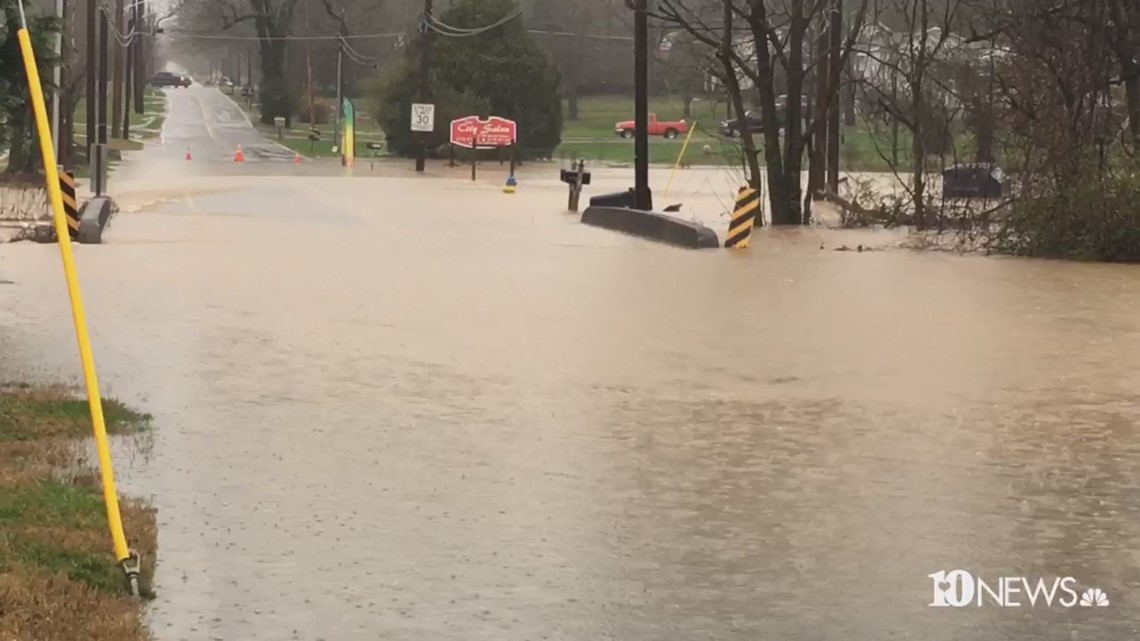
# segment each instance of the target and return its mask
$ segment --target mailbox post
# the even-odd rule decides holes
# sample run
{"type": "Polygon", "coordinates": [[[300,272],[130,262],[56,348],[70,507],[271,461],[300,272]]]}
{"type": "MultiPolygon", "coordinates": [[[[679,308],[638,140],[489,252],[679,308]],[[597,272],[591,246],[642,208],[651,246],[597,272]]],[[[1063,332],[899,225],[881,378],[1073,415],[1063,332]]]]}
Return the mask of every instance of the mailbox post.
{"type": "Polygon", "coordinates": [[[278,138],[279,141],[283,140],[283,132],[285,125],[285,118],[280,116],[274,118],[274,124],[277,130],[278,138]]]}
{"type": "Polygon", "coordinates": [[[320,131],[315,127],[310,127],[308,138],[310,142],[310,155],[313,155],[315,152],[315,142],[320,141],[320,131]]]}
{"type": "Polygon", "coordinates": [[[584,160],[578,160],[573,170],[561,169],[560,176],[561,181],[569,185],[568,210],[574,212],[578,211],[581,192],[583,185],[589,185],[591,181],[590,173],[584,170],[584,160]]]}

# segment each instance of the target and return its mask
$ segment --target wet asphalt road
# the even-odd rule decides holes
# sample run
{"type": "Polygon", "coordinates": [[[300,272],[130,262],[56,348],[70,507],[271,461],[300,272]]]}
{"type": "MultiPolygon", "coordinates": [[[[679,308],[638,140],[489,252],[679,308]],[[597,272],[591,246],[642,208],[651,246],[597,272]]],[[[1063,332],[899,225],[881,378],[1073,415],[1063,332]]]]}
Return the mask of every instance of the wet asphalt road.
{"type": "Polygon", "coordinates": [[[231,98],[214,88],[195,84],[187,88],[168,88],[164,90],[168,97],[168,119],[164,126],[159,146],[165,146],[165,151],[178,158],[184,158],[187,151],[199,162],[232,162],[237,148],[242,146],[246,162],[289,162],[294,155],[289,149],[268,140],[253,128],[247,116],[231,98]]]}
{"type": "MultiPolygon", "coordinates": [[[[252,132],[216,91],[174,90],[165,139],[126,164],[112,180],[123,207],[103,246],[76,248],[104,389],[155,414],[158,428],[149,458],[118,457],[124,491],[152,496],[161,516],[159,594],[151,615],[158,639],[706,640],[1120,641],[1140,633],[1140,494],[1137,393],[1140,387],[1140,274],[1134,268],[962,257],[890,249],[891,236],[806,230],[762,233],[749,253],[685,252],[582,226],[562,211],[565,193],[545,167],[527,169],[514,196],[500,194],[493,167],[475,184],[442,167],[416,178],[402,165],[291,164],[252,132]],[[933,571],[964,568],[984,578],[1069,575],[1110,595],[1107,608],[931,608],[933,571]],[[819,250],[819,244],[878,244],[884,251],[860,254],[819,250]],[[239,141],[257,161],[235,167],[228,155],[239,141]]],[[[0,377],[78,381],[78,368],[56,248],[24,244],[0,247],[0,342],[0,377]]],[[[725,177],[693,170],[679,191],[697,214],[720,226],[716,197],[698,190],[725,177]]],[[[621,184],[626,175],[600,172],[601,184],[621,184]]]]}

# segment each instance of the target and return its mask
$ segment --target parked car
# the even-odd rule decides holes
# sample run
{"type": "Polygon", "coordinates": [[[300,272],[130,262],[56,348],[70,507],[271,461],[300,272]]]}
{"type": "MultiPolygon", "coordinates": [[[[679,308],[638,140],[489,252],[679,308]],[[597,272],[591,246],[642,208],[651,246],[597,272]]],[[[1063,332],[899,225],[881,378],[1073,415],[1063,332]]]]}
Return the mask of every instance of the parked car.
{"type": "MultiPolygon", "coordinates": [[[[677,121],[663,121],[658,119],[656,113],[649,113],[648,118],[648,135],[653,136],[659,135],[667,139],[673,139],[689,131],[689,126],[684,119],[677,121]]],[[[635,130],[635,121],[616,122],[614,129],[616,134],[623,138],[630,138],[634,136],[635,130]]]]}
{"type": "Polygon", "coordinates": [[[170,72],[158,72],[155,76],[150,79],[150,84],[155,87],[190,87],[190,79],[186,77],[177,75],[170,72]]]}
{"type": "MultiPolygon", "coordinates": [[[[748,130],[752,133],[762,133],[765,129],[761,110],[758,108],[750,110],[745,114],[748,130]]],[[[727,119],[720,121],[719,126],[720,133],[727,137],[739,137],[740,133],[737,119],[727,119]]],[[[787,95],[781,95],[776,98],[777,120],[778,124],[781,129],[786,125],[786,117],[787,95]]],[[[805,96],[801,101],[801,114],[806,115],[808,108],[808,103],[805,96]]]]}
{"type": "Polygon", "coordinates": [[[1010,185],[1007,175],[994,163],[963,163],[945,169],[942,174],[944,199],[998,199],[1010,195],[1010,185]]]}

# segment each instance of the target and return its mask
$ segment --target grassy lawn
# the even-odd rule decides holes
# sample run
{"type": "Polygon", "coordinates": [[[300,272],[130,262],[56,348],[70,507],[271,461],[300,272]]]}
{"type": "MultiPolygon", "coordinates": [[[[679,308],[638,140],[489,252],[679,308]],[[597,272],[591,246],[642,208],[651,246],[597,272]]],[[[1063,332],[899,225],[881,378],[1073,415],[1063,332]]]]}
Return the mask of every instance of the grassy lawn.
{"type": "MultiPolygon", "coordinates": [[[[566,161],[578,158],[608,164],[633,164],[634,144],[633,139],[622,139],[614,133],[615,122],[633,119],[633,98],[621,96],[590,96],[579,99],[579,119],[569,120],[569,105],[564,102],[562,143],[553,153],[555,160],[566,161]]],[[[652,164],[671,165],[680,159],[682,166],[743,166],[743,152],[739,140],[722,137],[717,130],[720,122],[726,117],[726,104],[705,100],[692,102],[690,123],[697,123],[689,144],[685,149],[685,135],[671,141],[655,135],[649,139],[649,159],[652,164]]],[[[841,135],[840,163],[844,171],[889,171],[892,143],[889,130],[874,127],[861,119],[853,126],[844,126],[841,135]]],[[[293,128],[284,132],[280,142],[303,155],[313,157],[332,156],[332,124],[318,125],[322,138],[314,143],[308,140],[308,125],[295,122],[293,128]]],[[[357,121],[358,158],[372,156],[365,143],[384,141],[384,133],[366,112],[359,111],[357,121]]],[[[649,110],[664,120],[679,120],[684,112],[682,101],[674,96],[650,99],[649,110]]],[[[899,170],[905,172],[911,141],[904,128],[899,132],[898,147],[899,170]]],[[[955,141],[960,158],[969,158],[972,152],[969,137],[962,135],[955,141]]],[[[257,124],[258,128],[269,138],[278,140],[274,127],[257,124]]],[[[238,99],[239,104],[256,125],[259,114],[238,99]]],[[[931,167],[936,170],[942,166],[932,158],[931,167]]],[[[365,99],[357,99],[357,107],[368,104],[365,99]]],[[[762,146],[762,136],[755,135],[755,142],[762,146]]]]}
{"type": "MultiPolygon", "coordinates": [[[[256,128],[269,138],[306,157],[329,157],[339,155],[332,150],[334,125],[330,123],[316,125],[321,138],[316,141],[309,141],[310,126],[297,120],[291,123],[292,127],[283,131],[280,136],[276,128],[271,125],[260,124],[260,114],[256,105],[249,106],[238,96],[231,96],[235,103],[244,111],[256,128]]],[[[383,142],[385,138],[384,133],[369,114],[359,109],[359,104],[364,101],[357,99],[358,111],[356,121],[356,129],[357,157],[372,156],[366,145],[370,142],[383,142]]]]}
{"type": "MultiPolygon", "coordinates": [[[[59,389],[19,387],[0,389],[0,613],[0,639],[127,641],[150,639],[139,600],[126,595],[123,574],[114,558],[97,474],[85,459],[82,441],[92,438],[87,403],[59,389]]],[[[150,585],[157,544],[155,510],[139,500],[129,499],[120,502],[126,533],[143,557],[144,584],[150,585]]],[[[135,438],[147,432],[150,417],[134,412],[112,399],[104,402],[108,432],[135,438]]]]}
{"type": "MultiPolygon", "coordinates": [[[[146,86],[143,97],[144,114],[138,115],[133,112],[133,97],[128,105],[131,109],[129,126],[130,140],[135,141],[147,140],[158,136],[165,121],[167,107],[165,94],[160,90],[146,86]]],[[[78,150],[86,149],[86,98],[80,98],[74,113],[74,139],[78,150]]],[[[90,178],[90,168],[85,164],[75,166],[73,170],[77,178],[90,178]]],[[[122,160],[114,155],[121,152],[112,152],[108,167],[109,175],[122,160]]],[[[110,123],[108,123],[108,136],[110,136],[110,123]]]]}
{"type": "MultiPolygon", "coordinates": [[[[568,106],[564,104],[563,144],[555,151],[558,159],[582,158],[607,163],[633,163],[633,141],[620,139],[614,132],[614,123],[633,119],[633,102],[631,98],[598,96],[579,99],[579,120],[573,122],[567,118],[568,106]]],[[[727,117],[725,104],[697,100],[692,105],[692,118],[697,127],[682,161],[682,165],[743,165],[743,152],[739,140],[722,137],[717,130],[720,122],[727,117]]],[[[876,136],[864,122],[854,127],[844,127],[842,134],[841,164],[846,170],[869,171],[886,171],[889,167],[876,150],[875,141],[886,150],[890,142],[880,134],[876,136]]],[[[659,137],[651,137],[649,147],[650,163],[671,164],[676,163],[683,147],[683,137],[672,141],[659,137]]],[[[679,98],[650,99],[649,110],[663,119],[681,119],[683,106],[679,98]]],[[[901,159],[909,148],[909,138],[900,135],[901,159]]],[[[754,134],[754,141],[762,147],[762,136],[754,134]]]]}
{"type": "MultiPolygon", "coordinates": [[[[562,140],[568,142],[583,140],[620,140],[614,132],[614,123],[634,119],[633,98],[608,96],[594,96],[579,99],[579,120],[569,120],[569,105],[564,100],[563,109],[563,125],[562,140]]],[[[701,138],[709,138],[708,131],[715,132],[719,121],[725,117],[724,106],[705,101],[693,101],[691,121],[698,122],[698,131],[693,134],[693,142],[701,138]]],[[[648,112],[656,113],[661,120],[680,120],[683,114],[683,103],[678,98],[651,98],[648,112]]]]}
{"type": "MultiPolygon", "coordinates": [[[[148,86],[144,91],[143,101],[144,113],[140,115],[135,113],[133,109],[133,98],[128,102],[131,109],[129,127],[132,140],[144,140],[157,137],[161,131],[166,115],[166,97],[162,91],[148,86]]],[[[78,102],[74,113],[75,133],[75,141],[81,148],[86,145],[86,98],[81,98],[78,102]]],[[[108,121],[108,137],[112,127],[108,121]]]]}

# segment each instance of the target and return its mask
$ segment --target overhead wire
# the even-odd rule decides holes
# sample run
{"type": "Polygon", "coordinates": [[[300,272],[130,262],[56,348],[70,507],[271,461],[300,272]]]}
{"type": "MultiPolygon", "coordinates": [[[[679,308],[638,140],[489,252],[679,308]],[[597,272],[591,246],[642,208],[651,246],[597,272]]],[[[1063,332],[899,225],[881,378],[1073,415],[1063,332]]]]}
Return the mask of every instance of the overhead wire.
{"type": "MultiPolygon", "coordinates": [[[[389,38],[400,38],[408,36],[408,32],[389,32],[338,36],[339,35],[283,36],[275,36],[264,39],[274,41],[335,41],[342,38],[346,40],[363,40],[389,38]]],[[[222,35],[173,28],[165,30],[167,34],[176,35],[182,38],[200,40],[235,41],[257,41],[264,40],[258,36],[222,35]]],[[[538,29],[527,29],[528,33],[551,36],[564,37],[579,37],[596,40],[602,40],[622,42],[633,42],[633,37],[593,33],[580,33],[544,30],[538,29]]]]}
{"type": "Polygon", "coordinates": [[[130,45],[135,39],[144,33],[136,28],[138,27],[131,27],[131,29],[127,34],[123,34],[116,26],[110,11],[106,6],[100,5],[97,9],[108,17],[108,31],[115,39],[119,45],[125,47],[130,45]]]}
{"type": "Polygon", "coordinates": [[[190,39],[206,40],[255,41],[267,40],[274,41],[335,41],[339,39],[363,39],[396,38],[407,36],[406,32],[377,33],[353,35],[347,35],[281,36],[272,36],[265,38],[258,36],[242,36],[210,34],[173,29],[169,29],[165,32],[190,39]]]}
{"type": "Polygon", "coordinates": [[[340,42],[343,49],[353,61],[359,64],[370,65],[375,66],[379,64],[379,59],[363,54],[354,48],[346,41],[342,38],[340,42]]]}
{"type": "Polygon", "coordinates": [[[474,28],[456,27],[442,22],[430,15],[421,16],[422,24],[429,28],[438,34],[447,37],[468,37],[480,35],[495,29],[523,15],[521,9],[502,17],[500,20],[485,26],[474,28]]]}

